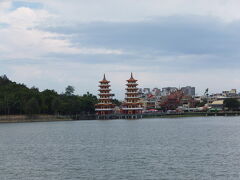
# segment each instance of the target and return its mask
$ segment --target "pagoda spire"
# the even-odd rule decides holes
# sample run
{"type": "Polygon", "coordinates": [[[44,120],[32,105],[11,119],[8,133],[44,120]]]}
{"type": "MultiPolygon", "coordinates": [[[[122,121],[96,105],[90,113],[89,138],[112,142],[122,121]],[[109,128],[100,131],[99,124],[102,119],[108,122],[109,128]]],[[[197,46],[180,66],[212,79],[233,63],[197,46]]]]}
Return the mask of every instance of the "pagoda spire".
{"type": "Polygon", "coordinates": [[[131,79],[135,79],[133,77],[133,73],[131,71],[131,79]]]}
{"type": "Polygon", "coordinates": [[[104,72],[103,82],[104,81],[106,81],[106,77],[104,72]]]}

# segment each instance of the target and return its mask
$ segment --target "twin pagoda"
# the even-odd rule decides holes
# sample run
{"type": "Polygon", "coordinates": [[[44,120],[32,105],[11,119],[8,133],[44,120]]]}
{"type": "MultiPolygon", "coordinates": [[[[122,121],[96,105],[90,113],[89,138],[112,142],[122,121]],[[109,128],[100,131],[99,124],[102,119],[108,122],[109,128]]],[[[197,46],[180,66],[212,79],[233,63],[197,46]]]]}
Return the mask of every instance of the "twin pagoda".
{"type": "Polygon", "coordinates": [[[109,92],[111,91],[110,86],[110,84],[109,86],[110,81],[107,81],[105,75],[105,73],[102,81],[99,81],[100,85],[99,84],[100,89],[97,91],[101,92],[97,95],[99,95],[98,104],[95,105],[95,110],[97,114],[97,115],[102,116],[110,115],[113,114],[113,109],[115,106],[112,102],[112,97],[115,95],[109,92]]]}
{"type": "Polygon", "coordinates": [[[105,119],[122,118],[131,119],[142,118],[142,113],[143,107],[142,109],[142,104],[139,97],[137,80],[133,78],[133,74],[131,72],[131,77],[127,81],[126,88],[125,99],[120,108],[120,113],[116,113],[114,109],[116,107],[115,106],[112,102],[112,97],[115,95],[111,93],[110,85],[110,81],[106,80],[106,78],[105,73],[102,81],[99,81],[100,85],[99,86],[100,89],[97,91],[101,92],[97,95],[99,95],[98,104],[97,103],[95,107],[96,114],[98,119],[105,119]]]}

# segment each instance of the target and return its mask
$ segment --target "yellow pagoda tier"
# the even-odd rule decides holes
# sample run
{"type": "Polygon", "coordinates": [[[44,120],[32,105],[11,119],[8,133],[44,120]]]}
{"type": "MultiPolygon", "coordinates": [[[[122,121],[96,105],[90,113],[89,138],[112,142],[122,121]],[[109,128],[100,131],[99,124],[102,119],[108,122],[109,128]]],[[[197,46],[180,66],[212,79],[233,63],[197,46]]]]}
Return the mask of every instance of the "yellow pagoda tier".
{"type": "Polygon", "coordinates": [[[102,81],[99,81],[100,85],[99,84],[100,89],[97,91],[101,92],[97,95],[99,95],[98,104],[95,105],[95,110],[97,115],[108,115],[113,114],[113,109],[115,106],[112,102],[112,97],[115,95],[110,93],[111,89],[110,88],[110,84],[109,86],[110,81],[107,81],[105,75],[105,73],[102,81]]]}
{"type": "Polygon", "coordinates": [[[131,115],[138,114],[142,114],[142,109],[143,111],[142,104],[140,101],[138,90],[137,85],[138,87],[137,80],[133,78],[133,74],[131,72],[131,76],[129,80],[127,80],[127,82],[126,87],[127,85],[125,96],[125,101],[122,106],[122,114],[131,115]]]}

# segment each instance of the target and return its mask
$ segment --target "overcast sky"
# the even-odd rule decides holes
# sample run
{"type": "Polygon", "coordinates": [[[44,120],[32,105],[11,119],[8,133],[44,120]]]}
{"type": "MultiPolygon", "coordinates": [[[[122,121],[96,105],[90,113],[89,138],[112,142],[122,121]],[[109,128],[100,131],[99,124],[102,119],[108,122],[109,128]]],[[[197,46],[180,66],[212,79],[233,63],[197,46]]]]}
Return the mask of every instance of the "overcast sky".
{"type": "Polygon", "coordinates": [[[104,72],[111,83],[113,92],[117,98],[122,98],[125,90],[125,80],[129,78],[132,71],[139,82],[140,87],[160,88],[168,86],[183,86],[187,85],[196,86],[198,95],[203,94],[205,89],[209,88],[211,93],[234,88],[240,89],[240,0],[234,0],[110,0],[24,0],[20,1],[0,0],[0,74],[6,74],[10,79],[25,84],[30,87],[35,86],[44,89],[54,89],[62,93],[67,85],[74,86],[77,94],[82,94],[88,91],[97,95],[98,81],[102,79],[104,72]]]}

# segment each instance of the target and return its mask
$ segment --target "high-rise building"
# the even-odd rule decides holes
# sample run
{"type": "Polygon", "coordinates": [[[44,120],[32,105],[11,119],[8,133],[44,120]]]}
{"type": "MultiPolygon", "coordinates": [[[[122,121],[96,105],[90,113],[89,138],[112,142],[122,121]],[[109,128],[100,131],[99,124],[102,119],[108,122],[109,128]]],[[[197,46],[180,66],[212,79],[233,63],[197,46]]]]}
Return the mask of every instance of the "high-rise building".
{"type": "MultiPolygon", "coordinates": [[[[122,113],[126,115],[132,115],[142,114],[142,109],[143,111],[142,104],[140,101],[138,90],[137,85],[138,87],[137,80],[133,78],[133,74],[131,72],[131,76],[129,80],[127,80],[127,82],[126,87],[127,85],[125,96],[126,94],[125,101],[122,106],[122,113]]],[[[132,116],[128,116],[130,117],[132,116]]]]}
{"type": "Polygon", "coordinates": [[[167,96],[171,94],[171,93],[176,91],[179,89],[175,87],[166,87],[162,88],[161,96],[162,95],[163,96],[167,96]]]}
{"type": "Polygon", "coordinates": [[[195,87],[187,86],[186,87],[182,87],[181,90],[183,91],[184,95],[191,96],[195,96],[195,87]]]}
{"type": "Polygon", "coordinates": [[[158,88],[153,88],[151,94],[155,96],[160,96],[161,94],[161,90],[158,88]]]}
{"type": "Polygon", "coordinates": [[[114,96],[114,94],[110,93],[111,89],[110,88],[110,84],[109,86],[110,81],[107,81],[105,75],[105,73],[102,81],[99,81],[100,85],[99,84],[100,89],[97,91],[101,92],[97,95],[99,95],[99,100],[98,104],[95,105],[95,110],[97,115],[109,115],[113,113],[113,109],[115,106],[112,102],[112,96],[114,96]]]}
{"type": "Polygon", "coordinates": [[[150,88],[143,88],[143,93],[146,94],[150,94],[150,88]]]}

